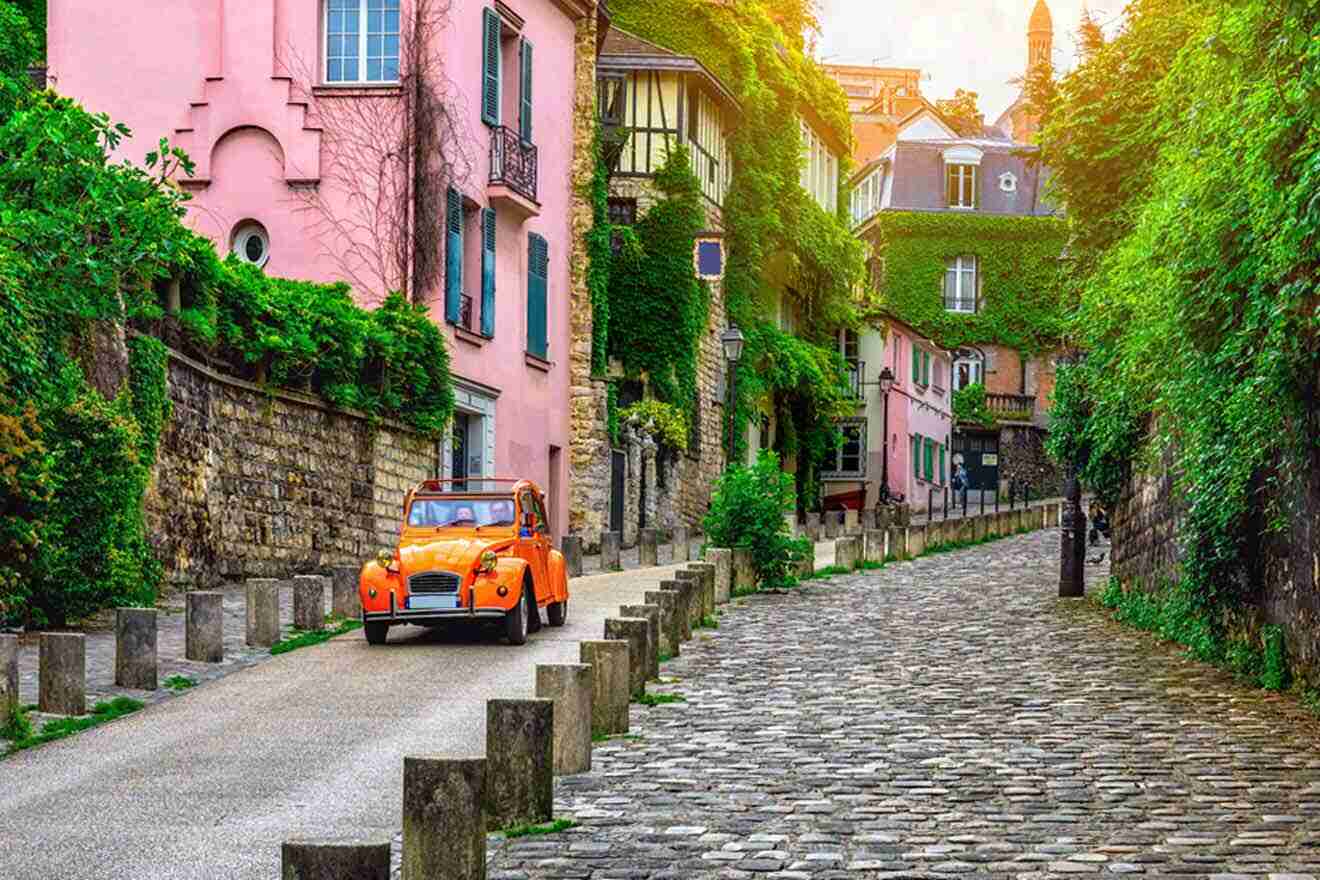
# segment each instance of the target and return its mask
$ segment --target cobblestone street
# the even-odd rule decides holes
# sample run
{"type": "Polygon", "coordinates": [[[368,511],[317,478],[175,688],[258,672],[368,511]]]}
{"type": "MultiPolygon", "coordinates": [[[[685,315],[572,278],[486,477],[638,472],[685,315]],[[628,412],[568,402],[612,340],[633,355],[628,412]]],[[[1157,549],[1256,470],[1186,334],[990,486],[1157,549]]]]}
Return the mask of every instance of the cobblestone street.
{"type": "MultiPolygon", "coordinates": [[[[666,690],[683,694],[688,702],[632,710],[633,736],[597,746],[592,773],[558,780],[556,814],[582,824],[559,835],[491,841],[492,878],[779,878],[972,876],[1029,878],[1102,873],[1220,877],[1263,875],[1285,878],[1320,876],[1320,766],[1315,723],[1291,702],[1245,686],[1113,622],[1094,604],[1057,601],[1058,530],[1049,530],[813,585],[793,595],[753,597],[729,607],[717,632],[700,636],[662,669],[666,690]]],[[[1108,571],[1088,565],[1091,593],[1101,589],[1108,571]]]]}

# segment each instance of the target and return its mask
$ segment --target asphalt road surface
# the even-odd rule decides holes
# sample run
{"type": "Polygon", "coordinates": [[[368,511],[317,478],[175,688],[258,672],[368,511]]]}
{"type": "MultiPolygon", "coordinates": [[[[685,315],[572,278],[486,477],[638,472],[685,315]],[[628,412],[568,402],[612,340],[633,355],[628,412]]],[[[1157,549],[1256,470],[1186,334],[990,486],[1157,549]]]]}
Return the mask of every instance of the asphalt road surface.
{"type": "Polygon", "coordinates": [[[394,833],[400,825],[402,758],[407,755],[481,756],[484,752],[485,703],[487,699],[533,697],[535,663],[579,662],[579,641],[602,638],[603,620],[673,574],[673,566],[574,579],[568,620],[564,628],[545,627],[523,647],[506,646],[494,635],[404,627],[392,630],[388,647],[369,648],[360,632],[274,658],[108,725],[0,761],[0,879],[15,880],[180,878],[269,880],[279,876],[279,844],[285,837],[376,831],[394,833]]]}

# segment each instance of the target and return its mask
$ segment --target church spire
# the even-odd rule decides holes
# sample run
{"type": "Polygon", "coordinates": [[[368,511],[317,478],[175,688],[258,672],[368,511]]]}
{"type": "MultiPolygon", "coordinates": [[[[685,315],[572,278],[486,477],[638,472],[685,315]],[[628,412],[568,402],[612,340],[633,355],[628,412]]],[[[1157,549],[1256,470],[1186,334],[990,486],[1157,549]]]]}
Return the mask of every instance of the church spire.
{"type": "Polygon", "coordinates": [[[1051,64],[1053,29],[1052,16],[1045,0],[1037,0],[1030,17],[1027,30],[1028,44],[1028,72],[1040,65],[1047,65],[1051,64]]]}

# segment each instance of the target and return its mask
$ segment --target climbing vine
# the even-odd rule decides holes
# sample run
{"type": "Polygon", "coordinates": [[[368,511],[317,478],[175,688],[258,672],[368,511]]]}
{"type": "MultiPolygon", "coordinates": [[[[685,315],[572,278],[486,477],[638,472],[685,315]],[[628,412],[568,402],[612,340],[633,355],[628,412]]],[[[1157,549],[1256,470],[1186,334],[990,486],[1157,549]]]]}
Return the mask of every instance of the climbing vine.
{"type": "MultiPolygon", "coordinates": [[[[799,125],[804,109],[842,145],[851,145],[851,123],[843,91],[803,51],[801,36],[782,31],[772,4],[751,0],[718,5],[694,0],[616,0],[610,7],[617,25],[675,51],[699,58],[734,94],[741,106],[729,143],[735,172],[723,208],[727,259],[723,287],[726,312],[748,335],[735,404],[735,453],[743,455],[746,424],[759,416],[761,401],[770,396],[779,412],[781,442],[809,452],[798,460],[799,490],[815,478],[808,471],[838,442],[830,403],[847,393],[841,369],[834,370],[832,333],[858,322],[853,295],[863,271],[862,246],[851,234],[839,199],[833,211],[825,211],[799,187],[803,147],[799,125]],[[796,340],[775,330],[763,317],[776,312],[785,293],[798,318],[796,340]],[[809,378],[819,379],[828,389],[796,384],[809,378]]],[[[843,150],[840,179],[847,179],[847,148],[843,150]]]]}
{"type": "Polygon", "coordinates": [[[603,134],[598,126],[593,143],[594,168],[590,192],[594,226],[587,234],[587,250],[588,260],[587,283],[592,312],[591,369],[592,376],[603,377],[607,372],[610,318],[609,303],[609,289],[612,260],[611,238],[612,230],[608,216],[608,197],[609,169],[603,155],[603,134]]]}
{"type": "Polygon", "coordinates": [[[1057,347],[1065,332],[1065,301],[1061,291],[1060,261],[1068,231],[1059,218],[953,213],[883,212],[876,218],[876,250],[885,256],[884,279],[878,295],[879,308],[898,316],[948,349],[980,343],[1002,344],[1030,355],[1057,347]],[[943,294],[946,262],[964,254],[976,257],[980,289],[976,314],[965,314],[946,311],[943,294]]]}

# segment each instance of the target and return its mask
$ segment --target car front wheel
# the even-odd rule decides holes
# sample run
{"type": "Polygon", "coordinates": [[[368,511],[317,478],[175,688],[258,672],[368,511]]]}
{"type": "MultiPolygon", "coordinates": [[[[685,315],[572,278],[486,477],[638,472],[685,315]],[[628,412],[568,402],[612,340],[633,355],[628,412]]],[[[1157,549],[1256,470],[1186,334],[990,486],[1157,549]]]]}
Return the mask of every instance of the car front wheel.
{"type": "Polygon", "coordinates": [[[366,639],[369,645],[382,645],[386,643],[389,626],[387,623],[379,622],[366,622],[364,626],[364,631],[366,639]]]}
{"type": "Polygon", "coordinates": [[[553,627],[561,627],[565,625],[568,613],[568,600],[567,597],[561,602],[551,603],[547,608],[547,616],[549,625],[553,627]]]}
{"type": "Polygon", "coordinates": [[[516,646],[524,645],[528,637],[528,619],[526,611],[526,598],[525,594],[520,597],[518,602],[505,614],[505,634],[510,644],[516,646]]]}

